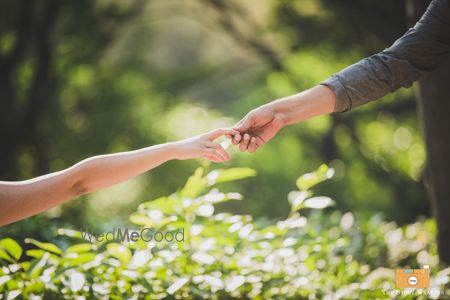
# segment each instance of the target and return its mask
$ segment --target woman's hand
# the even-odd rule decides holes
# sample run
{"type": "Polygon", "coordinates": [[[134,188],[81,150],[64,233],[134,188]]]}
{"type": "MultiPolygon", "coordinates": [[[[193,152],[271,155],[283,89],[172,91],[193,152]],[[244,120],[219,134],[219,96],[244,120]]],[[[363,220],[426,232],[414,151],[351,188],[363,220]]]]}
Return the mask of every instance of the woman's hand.
{"type": "Polygon", "coordinates": [[[86,159],[71,167],[64,170],[25,181],[13,182],[6,182],[0,181],[0,226],[14,222],[39,213],[64,202],[74,197],[92,192],[124,181],[154,168],[171,159],[185,159],[203,157],[214,162],[220,162],[229,160],[229,156],[220,144],[212,142],[217,138],[226,135],[236,135],[237,131],[230,129],[220,129],[191,138],[176,142],[158,145],[132,151],[97,156],[86,159]]]}
{"type": "Polygon", "coordinates": [[[233,136],[239,133],[232,129],[218,129],[207,133],[203,134],[187,139],[172,143],[175,158],[182,160],[194,158],[204,158],[211,161],[215,162],[219,162],[228,161],[230,158],[224,148],[219,144],[214,142],[214,140],[222,136],[233,136]]]}

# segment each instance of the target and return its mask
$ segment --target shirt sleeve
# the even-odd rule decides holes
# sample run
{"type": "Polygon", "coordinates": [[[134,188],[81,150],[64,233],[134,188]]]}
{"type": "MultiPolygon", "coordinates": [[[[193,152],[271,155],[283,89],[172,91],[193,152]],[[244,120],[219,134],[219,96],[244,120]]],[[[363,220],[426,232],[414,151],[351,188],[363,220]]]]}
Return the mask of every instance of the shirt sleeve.
{"type": "Polygon", "coordinates": [[[381,97],[402,87],[410,87],[414,81],[418,80],[423,73],[434,70],[450,53],[450,0],[433,0],[424,14],[414,27],[410,29],[390,47],[379,53],[358,62],[333,75],[320,83],[332,89],[336,96],[335,112],[343,112],[381,97]]]}

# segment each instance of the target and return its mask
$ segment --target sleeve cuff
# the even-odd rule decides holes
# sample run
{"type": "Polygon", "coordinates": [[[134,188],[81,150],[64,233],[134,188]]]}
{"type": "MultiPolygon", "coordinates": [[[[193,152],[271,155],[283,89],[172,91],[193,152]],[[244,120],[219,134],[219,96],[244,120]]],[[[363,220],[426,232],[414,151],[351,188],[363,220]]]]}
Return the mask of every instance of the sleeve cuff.
{"type": "Polygon", "coordinates": [[[336,99],[334,110],[334,112],[344,112],[350,110],[352,107],[352,103],[343,84],[342,84],[337,75],[333,75],[319,84],[326,86],[332,90],[335,93],[336,99]]]}

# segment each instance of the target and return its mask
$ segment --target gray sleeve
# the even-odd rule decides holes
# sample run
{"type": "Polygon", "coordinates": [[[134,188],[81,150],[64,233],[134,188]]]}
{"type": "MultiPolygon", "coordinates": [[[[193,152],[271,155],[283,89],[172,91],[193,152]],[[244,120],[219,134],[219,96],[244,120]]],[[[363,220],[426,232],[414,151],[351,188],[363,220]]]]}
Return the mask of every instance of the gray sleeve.
{"type": "Polygon", "coordinates": [[[381,97],[402,87],[410,87],[414,81],[418,80],[423,73],[433,70],[450,54],[450,0],[433,0],[425,13],[416,25],[408,31],[390,47],[379,53],[358,62],[333,75],[321,83],[332,89],[336,96],[335,112],[343,112],[381,97]]]}

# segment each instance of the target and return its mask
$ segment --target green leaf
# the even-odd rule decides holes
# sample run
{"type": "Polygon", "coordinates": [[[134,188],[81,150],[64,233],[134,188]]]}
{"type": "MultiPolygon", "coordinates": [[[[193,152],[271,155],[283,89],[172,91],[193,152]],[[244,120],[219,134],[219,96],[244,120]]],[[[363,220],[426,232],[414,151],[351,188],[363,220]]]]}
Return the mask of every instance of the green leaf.
{"type": "Polygon", "coordinates": [[[30,238],[26,238],[25,241],[26,243],[30,243],[44,250],[60,255],[62,254],[62,250],[58,247],[55,245],[51,243],[46,243],[35,240],[30,238]]]}
{"type": "Polygon", "coordinates": [[[295,213],[292,215],[287,219],[286,220],[277,222],[277,227],[281,229],[287,229],[300,228],[305,227],[307,223],[307,219],[304,217],[300,216],[300,214],[299,213],[295,213]]]}
{"type": "Polygon", "coordinates": [[[185,277],[177,279],[167,290],[167,294],[168,293],[172,295],[173,294],[180,289],[181,289],[187,282],[188,284],[189,278],[185,277]]]}
{"type": "Polygon", "coordinates": [[[93,250],[94,246],[92,243],[79,243],[81,244],[76,244],[71,246],[66,249],[66,253],[79,253],[88,252],[92,250],[93,250]]]}
{"type": "Polygon", "coordinates": [[[153,225],[154,225],[154,221],[149,218],[148,216],[140,214],[141,213],[135,213],[131,215],[130,216],[129,218],[132,223],[145,226],[150,227],[153,225]]]}
{"type": "Polygon", "coordinates": [[[227,279],[226,284],[226,288],[227,292],[231,292],[237,289],[245,283],[245,276],[241,275],[237,276],[233,276],[227,279]]]}
{"type": "Polygon", "coordinates": [[[8,292],[8,296],[7,298],[8,300],[12,300],[15,299],[21,295],[21,291],[19,290],[12,290],[8,292]]]}
{"type": "MultiPolygon", "coordinates": [[[[31,293],[35,295],[39,294],[43,294],[46,287],[44,283],[42,281],[36,280],[37,281],[33,281],[29,284],[27,286],[23,291],[22,289],[23,294],[31,293]]],[[[32,297],[29,298],[33,299],[32,297]]]]}
{"type": "Polygon", "coordinates": [[[11,262],[13,262],[13,260],[7,253],[7,252],[0,248],[0,261],[1,259],[11,262]]]}
{"type": "Polygon", "coordinates": [[[153,288],[145,278],[141,277],[137,278],[137,281],[146,288],[149,292],[153,292],[154,291],[153,288]]]}
{"type": "Polygon", "coordinates": [[[204,190],[207,186],[207,182],[205,178],[203,177],[204,169],[200,167],[196,169],[195,173],[191,176],[190,176],[185,185],[183,189],[181,190],[180,195],[183,197],[194,198],[200,195],[204,190]]]}
{"type": "Polygon", "coordinates": [[[250,177],[256,176],[257,173],[256,170],[249,168],[233,168],[229,169],[217,169],[212,171],[206,176],[208,183],[210,186],[218,183],[234,181],[250,177]]]}
{"type": "Polygon", "coordinates": [[[47,254],[47,252],[41,249],[31,249],[26,251],[26,255],[31,257],[40,259],[46,252],[47,254]]]}
{"type": "Polygon", "coordinates": [[[46,252],[41,258],[36,260],[32,262],[28,270],[27,269],[27,274],[30,278],[34,278],[38,277],[41,273],[47,262],[50,256],[50,253],[46,252]]]}
{"type": "Polygon", "coordinates": [[[317,196],[319,197],[315,197],[305,200],[304,202],[304,206],[308,208],[322,209],[331,206],[333,206],[335,203],[331,198],[323,196],[317,196]]]}
{"type": "Polygon", "coordinates": [[[59,234],[57,235],[62,235],[67,236],[73,238],[83,239],[81,232],[77,230],[63,228],[59,228],[57,232],[59,234]]]}
{"type": "Polygon", "coordinates": [[[288,196],[288,200],[291,205],[291,213],[298,211],[302,206],[304,201],[309,195],[310,194],[306,191],[291,191],[288,196]]]}
{"type": "Polygon", "coordinates": [[[174,197],[169,196],[167,197],[161,197],[154,200],[148,201],[141,204],[140,204],[138,209],[139,211],[148,210],[159,210],[167,214],[175,214],[178,209],[180,205],[181,207],[181,202],[177,199],[174,197]]]}
{"type": "Polygon", "coordinates": [[[66,262],[67,266],[79,266],[83,264],[91,262],[95,259],[96,255],[95,253],[91,252],[86,252],[82,253],[73,253],[69,256],[71,257],[66,258],[66,262]]]}
{"type": "Polygon", "coordinates": [[[314,186],[330,178],[334,175],[334,169],[328,167],[327,165],[323,164],[316,171],[309,173],[307,173],[301,176],[297,179],[296,184],[300,191],[306,191],[313,187],[314,186]]]}
{"type": "MultiPolygon", "coordinates": [[[[5,238],[0,241],[0,248],[1,248],[6,251],[9,255],[10,256],[16,260],[16,261],[19,260],[23,252],[21,247],[20,246],[17,242],[10,238],[5,238]]],[[[1,254],[0,252],[0,258],[4,258],[5,253],[1,254]]]]}
{"type": "Polygon", "coordinates": [[[132,223],[143,226],[155,228],[159,228],[173,222],[177,220],[177,216],[154,218],[153,219],[151,214],[147,215],[144,215],[140,213],[135,213],[129,216],[129,218],[132,223]]]}
{"type": "Polygon", "coordinates": [[[210,192],[199,199],[207,203],[215,204],[228,201],[231,200],[242,200],[242,195],[238,193],[226,193],[210,192]]]}
{"type": "Polygon", "coordinates": [[[59,280],[61,276],[65,274],[67,270],[69,270],[73,268],[72,266],[68,266],[66,267],[62,267],[58,269],[52,274],[50,282],[53,283],[54,283],[59,280]]]}
{"type": "Polygon", "coordinates": [[[115,243],[111,243],[107,245],[107,249],[111,256],[115,257],[121,261],[123,265],[127,265],[130,260],[132,255],[130,250],[126,247],[123,245],[115,243]]]}
{"type": "Polygon", "coordinates": [[[4,276],[1,276],[0,279],[0,286],[1,286],[5,283],[12,279],[12,277],[8,275],[4,276]]]}

